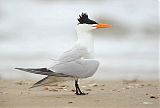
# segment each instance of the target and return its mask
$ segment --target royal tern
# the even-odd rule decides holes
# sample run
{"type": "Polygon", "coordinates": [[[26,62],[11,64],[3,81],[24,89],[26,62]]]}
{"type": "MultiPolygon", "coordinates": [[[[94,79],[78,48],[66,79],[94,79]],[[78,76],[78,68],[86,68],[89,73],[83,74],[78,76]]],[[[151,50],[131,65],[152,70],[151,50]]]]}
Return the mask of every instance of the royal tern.
{"type": "Polygon", "coordinates": [[[75,80],[75,90],[77,95],[86,95],[80,89],[78,83],[78,79],[91,77],[97,70],[97,69],[99,65],[99,61],[93,59],[94,47],[94,42],[93,37],[91,33],[92,30],[100,28],[109,28],[112,26],[108,24],[101,24],[94,21],[90,19],[86,13],[82,13],[79,17],[78,19],[79,23],[77,24],[76,28],[78,39],[74,46],[69,50],[63,53],[58,59],[56,64],[49,68],[40,68],[36,69],[30,68],[14,68],[16,69],[36,74],[47,75],[47,77],[46,77],[34,84],[31,88],[43,85],[48,85],[48,84],[57,82],[64,81],[71,79],[75,80]]]}

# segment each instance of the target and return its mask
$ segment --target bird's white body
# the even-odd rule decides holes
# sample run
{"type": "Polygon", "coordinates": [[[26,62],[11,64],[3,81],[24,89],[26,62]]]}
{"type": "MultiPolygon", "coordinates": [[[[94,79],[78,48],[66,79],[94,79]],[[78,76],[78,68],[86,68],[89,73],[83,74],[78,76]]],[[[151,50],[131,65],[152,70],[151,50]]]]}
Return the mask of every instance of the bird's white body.
{"type": "Polygon", "coordinates": [[[58,62],[58,63],[50,68],[48,68],[54,72],[59,73],[63,73],[63,74],[72,76],[78,78],[84,78],[91,77],[96,71],[99,65],[99,63],[98,61],[93,59],[94,53],[94,42],[93,37],[91,33],[91,30],[88,30],[85,25],[80,25],[79,27],[78,25],[76,29],[77,33],[78,39],[76,43],[73,48],[65,52],[59,57],[58,62]]]}
{"type": "Polygon", "coordinates": [[[57,82],[64,81],[72,79],[75,79],[76,94],[79,95],[85,95],[85,93],[81,92],[81,91],[78,85],[78,79],[81,78],[86,78],[90,77],[97,71],[99,64],[99,62],[98,61],[94,59],[94,41],[93,37],[91,33],[92,30],[98,28],[107,28],[111,27],[111,25],[105,24],[98,24],[98,23],[94,21],[89,19],[87,14],[83,13],[82,14],[81,16],[80,14],[78,20],[79,22],[76,28],[77,34],[78,39],[74,46],[70,49],[62,54],[58,59],[56,64],[49,68],[41,68],[35,69],[31,68],[25,69],[27,68],[16,68],[16,69],[32,73],[37,74],[46,75],[48,76],[44,78],[33,85],[32,87],[35,87],[43,85],[48,85],[48,84],[57,82]]]}

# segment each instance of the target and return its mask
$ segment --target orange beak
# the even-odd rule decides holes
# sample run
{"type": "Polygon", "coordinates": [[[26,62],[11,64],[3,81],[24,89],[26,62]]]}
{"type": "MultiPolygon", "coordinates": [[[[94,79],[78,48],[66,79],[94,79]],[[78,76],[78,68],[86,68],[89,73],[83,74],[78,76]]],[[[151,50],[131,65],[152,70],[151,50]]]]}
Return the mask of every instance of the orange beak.
{"type": "Polygon", "coordinates": [[[112,25],[106,24],[97,24],[96,26],[97,30],[99,28],[108,28],[112,27],[112,25]]]}

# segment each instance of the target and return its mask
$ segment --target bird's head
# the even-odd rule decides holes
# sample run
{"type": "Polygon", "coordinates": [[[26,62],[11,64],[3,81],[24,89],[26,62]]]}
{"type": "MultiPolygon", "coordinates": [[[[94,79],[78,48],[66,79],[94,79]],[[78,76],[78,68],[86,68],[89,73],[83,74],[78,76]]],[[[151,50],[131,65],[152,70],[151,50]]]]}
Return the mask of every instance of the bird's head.
{"type": "Polygon", "coordinates": [[[108,28],[112,27],[112,25],[106,24],[97,23],[96,21],[89,19],[87,14],[86,13],[82,13],[81,16],[80,14],[78,20],[79,22],[77,26],[77,29],[84,32],[87,31],[89,31],[95,29],[104,28],[108,28]]]}

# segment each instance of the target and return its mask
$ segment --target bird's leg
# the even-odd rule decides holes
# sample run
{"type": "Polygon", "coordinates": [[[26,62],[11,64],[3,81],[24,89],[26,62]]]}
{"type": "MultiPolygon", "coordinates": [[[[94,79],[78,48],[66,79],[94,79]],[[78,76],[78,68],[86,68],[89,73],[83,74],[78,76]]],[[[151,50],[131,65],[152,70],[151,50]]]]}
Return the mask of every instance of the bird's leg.
{"type": "MultiPolygon", "coordinates": [[[[86,93],[83,93],[80,89],[78,84],[78,80],[75,80],[76,93],[74,94],[79,95],[86,95],[86,93]]],[[[87,92],[87,94],[88,94],[88,93],[87,92]]]]}
{"type": "Polygon", "coordinates": [[[76,93],[74,94],[79,95],[78,88],[78,84],[76,79],[75,82],[76,93]]]}

